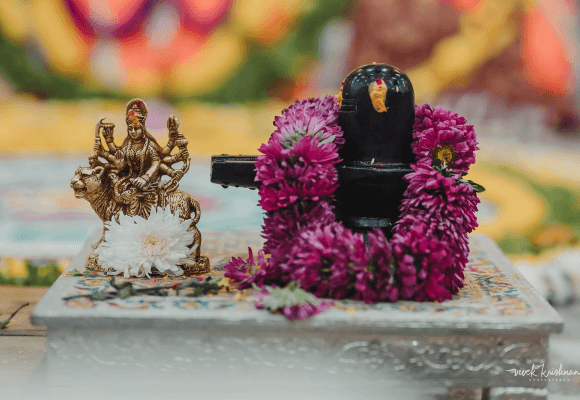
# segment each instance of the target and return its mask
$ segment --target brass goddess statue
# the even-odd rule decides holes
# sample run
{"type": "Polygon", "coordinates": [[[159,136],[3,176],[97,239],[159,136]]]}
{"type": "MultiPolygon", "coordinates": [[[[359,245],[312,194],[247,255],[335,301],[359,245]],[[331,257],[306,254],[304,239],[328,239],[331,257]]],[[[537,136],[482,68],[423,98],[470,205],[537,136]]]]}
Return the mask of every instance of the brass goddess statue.
{"type": "MultiPolygon", "coordinates": [[[[210,272],[209,259],[201,254],[201,234],[197,227],[200,217],[200,207],[198,202],[187,193],[178,189],[180,180],[189,169],[190,160],[187,148],[188,141],[178,129],[179,125],[177,118],[170,116],[167,123],[169,138],[166,146],[162,148],[157,141],[146,129],[145,122],[148,112],[145,102],[140,99],[133,99],[126,105],[127,136],[119,147],[115,144],[113,132],[115,125],[111,123],[104,123],[102,118],[96,123],[94,153],[89,159],[90,167],[79,167],[70,183],[76,197],[86,199],[104,223],[118,217],[121,212],[126,215],[148,218],[153,207],[170,207],[171,212],[179,216],[182,221],[192,218],[192,222],[187,231],[194,231],[194,239],[189,247],[192,251],[188,258],[188,263],[181,266],[186,276],[210,272]],[[105,139],[107,150],[102,146],[101,135],[105,139]],[[178,163],[182,163],[181,169],[174,166],[178,163]],[[177,146],[175,154],[171,154],[177,146]]],[[[86,261],[86,267],[94,270],[107,271],[99,265],[98,254],[92,253],[86,261]]],[[[103,236],[95,248],[103,244],[106,228],[103,228],[103,236]]]]}

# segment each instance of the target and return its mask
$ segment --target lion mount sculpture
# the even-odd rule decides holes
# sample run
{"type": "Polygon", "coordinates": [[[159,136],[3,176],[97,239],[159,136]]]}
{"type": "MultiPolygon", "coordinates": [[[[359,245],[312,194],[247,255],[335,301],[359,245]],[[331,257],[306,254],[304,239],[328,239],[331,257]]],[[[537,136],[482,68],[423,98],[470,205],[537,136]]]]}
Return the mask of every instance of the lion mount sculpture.
{"type": "MultiPolygon", "coordinates": [[[[120,147],[115,144],[113,134],[114,124],[103,122],[104,117],[98,121],[95,131],[94,154],[89,157],[90,167],[79,167],[70,183],[76,198],[86,199],[104,223],[113,219],[117,220],[120,213],[131,216],[149,217],[152,207],[169,207],[172,213],[178,215],[182,221],[192,219],[188,231],[194,232],[194,239],[189,247],[191,251],[187,264],[180,265],[186,275],[194,275],[210,272],[209,258],[201,255],[201,234],[197,227],[201,215],[199,203],[187,193],[178,189],[179,181],[189,169],[190,160],[187,148],[188,140],[178,131],[179,123],[173,115],[168,120],[169,140],[163,149],[146,129],[145,122],[148,111],[145,102],[140,99],[133,99],[126,105],[127,136],[120,147]],[[105,140],[108,150],[102,146],[101,134],[105,140]],[[176,164],[182,166],[177,169],[176,164]]],[[[99,271],[109,271],[100,265],[97,253],[91,253],[86,262],[86,268],[99,271]]],[[[104,244],[106,228],[104,226],[102,237],[95,249],[104,244]]]]}

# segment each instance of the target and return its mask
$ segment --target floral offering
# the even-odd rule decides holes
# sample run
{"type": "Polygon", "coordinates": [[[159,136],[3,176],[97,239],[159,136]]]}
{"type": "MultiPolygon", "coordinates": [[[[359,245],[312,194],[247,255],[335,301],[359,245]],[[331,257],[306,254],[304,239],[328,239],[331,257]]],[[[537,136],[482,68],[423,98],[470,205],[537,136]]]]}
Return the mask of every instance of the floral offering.
{"type": "MultiPolygon", "coordinates": [[[[414,172],[404,176],[409,184],[400,207],[401,214],[392,231],[393,237],[389,240],[379,228],[369,233],[366,244],[362,234],[354,233],[335,220],[332,203],[338,180],[335,166],[340,160],[338,150],[344,144],[343,133],[337,122],[339,105],[335,97],[329,97],[295,102],[273,121],[276,129],[267,143],[260,147],[262,155],[256,159],[256,181],[260,181],[260,206],[267,212],[262,231],[266,241],[255,262],[252,252],[246,261],[238,257],[225,266],[226,275],[242,289],[255,284],[272,294],[272,287],[288,288],[288,294],[298,287],[320,298],[344,299],[349,298],[371,303],[382,301],[412,300],[417,301],[443,301],[451,298],[463,285],[463,273],[469,251],[467,236],[477,225],[475,214],[478,202],[477,193],[482,187],[464,178],[470,165],[474,163],[478,143],[472,126],[466,125],[465,119],[441,107],[416,106],[412,149],[417,161],[410,165],[414,172]]],[[[311,314],[298,312],[295,305],[285,304],[281,309],[292,313],[294,318],[306,317],[311,314]]],[[[302,307],[314,308],[310,302],[302,307]]]]}
{"type": "Polygon", "coordinates": [[[193,242],[194,232],[188,230],[191,220],[186,220],[182,222],[178,215],[172,213],[168,205],[164,210],[159,207],[152,208],[148,219],[138,216],[131,217],[120,213],[118,221],[112,220],[105,223],[107,229],[102,246],[95,249],[95,253],[99,255],[99,261],[104,268],[111,268],[109,274],[115,275],[123,273],[125,277],[133,276],[140,277],[147,276],[149,279],[154,267],[162,275],[179,276],[184,273],[180,265],[188,262],[188,255],[192,251],[187,247],[193,242]]]}

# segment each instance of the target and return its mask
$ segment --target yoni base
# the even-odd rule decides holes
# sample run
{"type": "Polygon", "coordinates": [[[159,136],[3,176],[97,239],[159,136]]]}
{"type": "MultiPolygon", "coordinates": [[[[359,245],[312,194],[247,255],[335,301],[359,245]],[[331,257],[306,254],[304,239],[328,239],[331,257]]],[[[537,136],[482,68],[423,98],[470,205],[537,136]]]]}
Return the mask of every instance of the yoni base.
{"type": "MultiPolygon", "coordinates": [[[[192,276],[209,273],[211,271],[209,258],[205,256],[193,256],[194,262],[181,265],[185,276],[192,276]]],[[[111,272],[114,270],[111,268],[105,268],[101,266],[98,262],[98,255],[95,253],[91,253],[87,258],[85,265],[86,268],[91,270],[103,272],[111,272]]],[[[154,266],[152,270],[153,275],[164,275],[159,272],[154,266]]]]}

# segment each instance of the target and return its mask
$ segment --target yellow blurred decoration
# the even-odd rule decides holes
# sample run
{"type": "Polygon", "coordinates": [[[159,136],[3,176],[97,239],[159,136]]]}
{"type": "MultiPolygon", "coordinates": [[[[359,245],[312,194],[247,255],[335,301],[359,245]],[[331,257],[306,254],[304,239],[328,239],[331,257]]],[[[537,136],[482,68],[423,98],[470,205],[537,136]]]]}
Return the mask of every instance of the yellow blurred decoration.
{"type": "MultiPolygon", "coordinates": [[[[118,142],[126,136],[124,116],[117,111],[124,108],[125,103],[116,101],[88,101],[76,102],[31,100],[27,98],[16,98],[0,107],[0,119],[2,126],[0,133],[0,152],[7,154],[27,153],[31,152],[90,153],[94,142],[94,128],[96,120],[103,116],[107,116],[107,120],[116,124],[116,137],[118,142]]],[[[207,156],[224,152],[231,154],[256,154],[259,146],[268,139],[274,128],[271,121],[289,104],[274,101],[243,106],[214,105],[205,103],[187,103],[176,110],[175,115],[181,120],[181,130],[191,143],[190,153],[194,156],[207,156]]]]}
{"type": "Polygon", "coordinates": [[[60,272],[62,273],[68,266],[70,262],[70,259],[68,258],[59,258],[56,262],[57,265],[60,272]]]}
{"type": "Polygon", "coordinates": [[[465,86],[474,72],[491,58],[499,54],[515,41],[518,33],[514,17],[523,11],[529,0],[483,0],[473,9],[460,15],[459,32],[455,35],[444,39],[438,42],[434,49],[430,58],[422,64],[410,70],[408,74],[413,83],[417,103],[422,103],[430,100],[445,88],[465,86]]]}
{"type": "Polygon", "coordinates": [[[8,262],[8,258],[5,257],[1,257],[0,260],[0,275],[8,276],[9,265],[8,262]]]}
{"type": "MultiPolygon", "coordinates": [[[[131,71],[131,73],[126,76],[127,80],[122,88],[125,92],[130,93],[135,97],[143,97],[154,96],[162,90],[164,82],[164,78],[160,72],[156,70],[142,69],[131,71]]],[[[188,74],[194,73],[194,69],[189,69],[188,74]]]]}
{"type": "Polygon", "coordinates": [[[38,276],[43,277],[47,276],[50,272],[50,267],[47,265],[42,265],[37,267],[37,272],[38,276]]]}
{"type": "Polygon", "coordinates": [[[24,41],[30,32],[31,26],[30,19],[28,15],[28,11],[27,2],[24,0],[2,0],[0,3],[0,27],[2,27],[3,33],[13,40],[20,42],[24,41]]]}
{"type": "Polygon", "coordinates": [[[79,78],[85,77],[88,72],[88,65],[86,62],[89,50],[87,45],[74,25],[67,12],[65,6],[61,0],[32,0],[30,10],[34,21],[33,28],[38,34],[36,36],[42,45],[41,49],[46,57],[57,71],[63,74],[79,78]],[[59,24],[55,24],[54,21],[59,21],[59,24]]]}
{"type": "Polygon", "coordinates": [[[508,232],[530,233],[544,220],[547,210],[547,204],[535,194],[533,190],[517,180],[491,172],[489,164],[479,161],[470,168],[468,178],[484,186],[487,190],[480,194],[481,198],[488,201],[498,207],[497,214],[495,218],[480,222],[480,226],[474,231],[477,233],[485,233],[497,240],[501,239],[508,232]]]}
{"type": "Polygon", "coordinates": [[[12,258],[8,260],[8,270],[7,277],[10,278],[24,277],[28,276],[28,271],[26,267],[26,261],[21,258],[12,258]]]}
{"type": "MultiPolygon", "coordinates": [[[[298,19],[312,8],[315,0],[235,0],[222,21],[217,21],[208,32],[183,34],[183,26],[181,41],[176,40],[163,49],[158,49],[145,38],[147,29],[154,18],[154,12],[148,13],[139,32],[125,37],[110,36],[97,32],[95,37],[86,37],[75,24],[74,16],[67,7],[65,0],[0,0],[0,27],[7,37],[17,42],[37,44],[43,57],[54,71],[72,78],[92,89],[103,89],[122,90],[133,97],[157,96],[161,95],[194,96],[203,95],[220,89],[247,60],[248,48],[256,43],[263,46],[274,45],[289,35],[298,19]],[[147,62],[139,63],[141,53],[147,62]],[[179,43],[187,43],[190,47],[182,48],[179,43]],[[199,48],[194,45],[199,40],[199,48]]],[[[83,25],[88,22],[79,20],[83,25]]]]}
{"type": "Polygon", "coordinates": [[[574,240],[576,236],[576,232],[572,227],[568,226],[560,225],[551,226],[533,235],[531,239],[532,243],[537,246],[542,247],[553,247],[561,245],[569,245],[574,240]]]}
{"type": "Polygon", "coordinates": [[[246,46],[241,37],[237,36],[226,30],[221,30],[214,33],[196,54],[173,67],[169,76],[169,86],[171,90],[180,95],[199,95],[214,91],[222,87],[229,79],[233,73],[244,61],[246,54],[246,46]]]}
{"type": "Polygon", "coordinates": [[[312,0],[280,0],[276,1],[264,0],[239,0],[234,3],[232,13],[232,22],[235,27],[263,45],[272,45],[286,35],[292,26],[292,23],[301,15],[311,9],[312,5],[312,0]],[[265,25],[264,21],[269,21],[265,25]]]}

